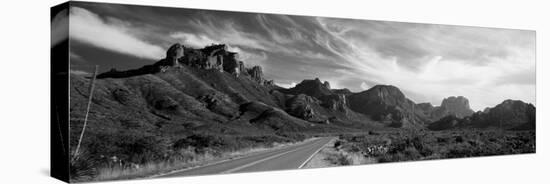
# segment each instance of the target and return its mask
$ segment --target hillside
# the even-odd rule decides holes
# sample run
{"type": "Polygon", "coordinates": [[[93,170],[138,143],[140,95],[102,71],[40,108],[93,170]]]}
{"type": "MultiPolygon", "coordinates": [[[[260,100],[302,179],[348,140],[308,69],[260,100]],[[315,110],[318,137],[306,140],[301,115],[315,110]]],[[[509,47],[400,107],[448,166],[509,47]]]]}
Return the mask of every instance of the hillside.
{"type": "Polygon", "coordinates": [[[428,119],[424,115],[419,107],[411,100],[405,97],[405,96],[397,87],[388,85],[377,85],[368,90],[362,92],[349,95],[348,101],[350,102],[350,108],[355,111],[361,113],[371,116],[374,120],[379,121],[393,127],[418,128],[423,127],[423,124],[428,122],[428,119]]]}

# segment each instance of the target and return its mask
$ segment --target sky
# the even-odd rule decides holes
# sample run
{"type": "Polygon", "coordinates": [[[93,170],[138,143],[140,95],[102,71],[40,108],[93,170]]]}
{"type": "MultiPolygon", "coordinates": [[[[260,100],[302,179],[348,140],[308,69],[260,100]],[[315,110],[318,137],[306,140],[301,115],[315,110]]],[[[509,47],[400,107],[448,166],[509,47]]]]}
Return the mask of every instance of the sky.
{"type": "Polygon", "coordinates": [[[436,106],[441,104],[442,99],[451,96],[464,96],[469,99],[472,109],[479,110],[496,105],[507,99],[515,99],[535,104],[535,31],[474,27],[333,18],[189,9],[72,2],[73,6],[69,10],[69,27],[71,70],[76,73],[86,73],[93,70],[93,65],[99,65],[101,70],[138,68],[146,64],[151,64],[163,58],[168,47],[175,43],[181,43],[187,47],[200,48],[213,43],[226,43],[230,50],[238,53],[247,66],[259,65],[263,68],[265,77],[284,87],[291,87],[305,79],[317,78],[330,83],[332,88],[347,88],[354,92],[360,92],[380,84],[396,86],[409,98],[417,103],[429,102],[436,106]]]}

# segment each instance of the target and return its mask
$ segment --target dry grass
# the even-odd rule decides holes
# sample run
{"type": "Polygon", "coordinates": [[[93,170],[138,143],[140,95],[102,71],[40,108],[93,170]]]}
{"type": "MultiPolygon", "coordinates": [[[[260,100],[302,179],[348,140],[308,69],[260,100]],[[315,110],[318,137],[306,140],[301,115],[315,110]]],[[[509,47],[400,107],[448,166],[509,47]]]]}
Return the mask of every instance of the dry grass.
{"type": "Polygon", "coordinates": [[[365,157],[358,153],[349,152],[339,148],[336,143],[340,140],[334,139],[330,142],[309,161],[303,168],[317,168],[337,166],[346,165],[350,165],[369,164],[376,163],[376,159],[369,157],[365,157]]]}
{"type": "MultiPolygon", "coordinates": [[[[226,152],[219,154],[214,154],[208,151],[202,154],[195,153],[193,149],[189,148],[180,150],[179,153],[182,157],[178,159],[172,159],[159,162],[150,162],[145,164],[137,165],[137,167],[121,167],[117,165],[109,167],[103,167],[97,168],[97,175],[91,180],[87,177],[85,181],[100,181],[113,180],[128,179],[153,177],[163,173],[167,173],[191,167],[203,165],[228,159],[231,159],[240,157],[269,150],[278,149],[292,145],[307,142],[316,138],[311,138],[300,142],[294,143],[274,143],[270,146],[260,146],[251,148],[247,148],[234,151],[226,152]]],[[[71,182],[80,182],[78,179],[71,182]]]]}

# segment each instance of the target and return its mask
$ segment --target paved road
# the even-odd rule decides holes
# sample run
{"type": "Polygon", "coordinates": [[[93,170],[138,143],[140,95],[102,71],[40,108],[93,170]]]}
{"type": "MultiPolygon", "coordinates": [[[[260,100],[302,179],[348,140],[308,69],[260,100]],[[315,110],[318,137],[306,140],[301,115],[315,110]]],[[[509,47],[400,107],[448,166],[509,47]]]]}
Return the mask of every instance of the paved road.
{"type": "Polygon", "coordinates": [[[165,175],[159,176],[160,177],[188,176],[193,175],[220,174],[227,173],[249,172],[260,171],[282,170],[291,169],[296,169],[300,168],[319,150],[330,141],[334,137],[323,137],[308,142],[279,149],[267,151],[235,159],[204,166],[190,169],[186,169],[165,175]]]}

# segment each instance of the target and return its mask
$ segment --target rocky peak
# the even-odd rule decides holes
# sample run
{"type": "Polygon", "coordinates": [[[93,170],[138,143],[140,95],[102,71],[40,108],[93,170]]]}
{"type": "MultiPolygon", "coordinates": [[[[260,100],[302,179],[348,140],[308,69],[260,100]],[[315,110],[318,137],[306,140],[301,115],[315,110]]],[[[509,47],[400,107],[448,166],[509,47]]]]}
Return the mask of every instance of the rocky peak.
{"type": "Polygon", "coordinates": [[[450,109],[455,108],[463,108],[470,109],[469,102],[469,100],[462,96],[453,96],[443,99],[442,104],[441,102],[441,107],[445,107],[450,109]]]}
{"type": "Polygon", "coordinates": [[[325,87],[326,88],[330,90],[331,88],[330,83],[327,81],[326,80],[323,84],[325,87]]]}
{"type": "Polygon", "coordinates": [[[314,97],[318,98],[322,96],[330,95],[333,93],[332,92],[325,84],[329,84],[328,83],[327,81],[324,85],[318,78],[317,78],[313,80],[304,80],[289,90],[291,93],[298,94],[305,94],[314,97]]]}
{"type": "Polygon", "coordinates": [[[178,43],[174,44],[170,47],[169,48],[166,53],[166,59],[179,59],[184,56],[184,46],[178,43]]]}
{"type": "Polygon", "coordinates": [[[332,92],[338,94],[349,95],[353,93],[349,90],[350,89],[345,88],[341,89],[331,89],[332,92]]]}
{"type": "Polygon", "coordinates": [[[441,117],[443,117],[449,115],[453,115],[459,118],[460,118],[472,115],[475,112],[470,108],[468,99],[462,96],[450,96],[452,97],[445,98],[442,102],[439,111],[440,114],[436,114],[436,116],[441,117]]]}
{"type": "Polygon", "coordinates": [[[368,90],[362,92],[349,95],[347,99],[350,108],[354,111],[371,116],[375,120],[389,123],[388,126],[397,127],[417,127],[425,122],[425,116],[417,112],[415,103],[405,97],[405,96],[397,87],[389,85],[377,85],[368,90]]]}
{"type": "Polygon", "coordinates": [[[400,90],[400,89],[394,86],[390,85],[377,85],[366,91],[359,93],[363,95],[364,95],[369,99],[382,103],[390,105],[396,105],[404,103],[406,100],[405,96],[400,90]]]}
{"type": "Polygon", "coordinates": [[[261,66],[253,66],[252,68],[248,68],[247,71],[247,72],[254,81],[256,81],[261,84],[264,82],[263,73],[261,66]]]}

